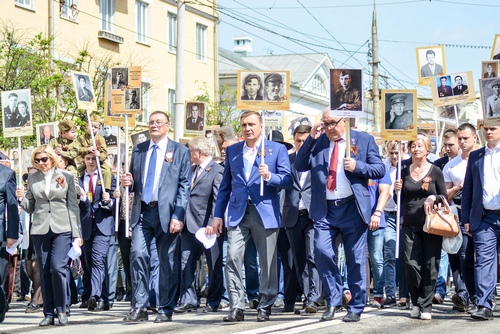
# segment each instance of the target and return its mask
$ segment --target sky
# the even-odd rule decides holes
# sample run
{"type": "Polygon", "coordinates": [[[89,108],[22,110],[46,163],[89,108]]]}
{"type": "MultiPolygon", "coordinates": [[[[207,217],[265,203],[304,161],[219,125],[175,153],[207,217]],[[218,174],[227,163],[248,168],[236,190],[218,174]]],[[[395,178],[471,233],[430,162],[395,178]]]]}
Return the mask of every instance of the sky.
{"type": "MultiPolygon", "coordinates": [[[[382,78],[378,87],[390,89],[418,89],[419,96],[430,97],[432,93],[428,87],[418,87],[416,48],[425,46],[444,45],[444,50],[447,73],[473,71],[476,90],[480,89],[477,80],[480,78],[481,61],[489,60],[495,35],[500,33],[500,2],[496,0],[385,0],[376,2],[380,66],[379,70],[380,74],[387,77],[386,83],[382,78]]],[[[218,46],[231,50],[233,46],[233,37],[243,35],[253,37],[253,51],[251,55],[309,53],[328,53],[336,68],[362,68],[371,72],[369,52],[371,44],[371,31],[374,0],[251,0],[217,0],[220,17],[218,29],[218,46]]],[[[365,89],[370,87],[369,76],[365,75],[365,89]]]]}

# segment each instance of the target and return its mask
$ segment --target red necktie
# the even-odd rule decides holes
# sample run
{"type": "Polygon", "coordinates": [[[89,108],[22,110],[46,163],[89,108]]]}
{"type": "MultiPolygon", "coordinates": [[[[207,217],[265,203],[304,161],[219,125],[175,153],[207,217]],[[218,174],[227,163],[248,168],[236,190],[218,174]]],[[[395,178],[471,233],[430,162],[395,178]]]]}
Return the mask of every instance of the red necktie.
{"type": "Polygon", "coordinates": [[[90,174],[88,174],[89,176],[89,194],[90,192],[93,198],[94,193],[93,176],[96,174],[94,173],[90,174]]]}
{"type": "Polygon", "coordinates": [[[338,157],[338,144],[340,140],[340,139],[336,140],[335,139],[334,149],[333,149],[330,161],[328,173],[327,187],[330,191],[334,191],[336,188],[337,175],[338,157]]]}

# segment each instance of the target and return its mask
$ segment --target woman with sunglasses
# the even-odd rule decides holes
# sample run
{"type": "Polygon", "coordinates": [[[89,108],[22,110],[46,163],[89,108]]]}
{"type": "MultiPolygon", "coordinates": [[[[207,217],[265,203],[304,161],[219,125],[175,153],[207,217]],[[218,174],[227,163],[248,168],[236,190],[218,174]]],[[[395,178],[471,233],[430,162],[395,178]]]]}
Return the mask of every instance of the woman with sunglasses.
{"type": "Polygon", "coordinates": [[[31,230],[31,235],[39,263],[42,294],[44,302],[43,309],[45,317],[38,325],[43,326],[53,325],[55,316],[57,316],[60,325],[65,325],[69,322],[66,313],[67,277],[68,272],[67,267],[69,259],[68,254],[73,240],[81,246],[83,242],[80,233],[80,223],[78,202],[73,175],[58,168],[59,158],[51,147],[47,145],[42,145],[33,150],[31,163],[38,170],[29,176],[26,195],[21,187],[17,190],[16,195],[22,208],[28,213],[33,215],[31,230]]]}

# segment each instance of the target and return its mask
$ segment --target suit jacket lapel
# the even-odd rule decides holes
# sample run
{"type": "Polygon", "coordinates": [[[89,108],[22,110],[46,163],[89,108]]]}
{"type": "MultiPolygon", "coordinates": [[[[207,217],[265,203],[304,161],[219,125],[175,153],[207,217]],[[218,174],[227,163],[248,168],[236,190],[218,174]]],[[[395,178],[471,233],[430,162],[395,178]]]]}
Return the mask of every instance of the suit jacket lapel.
{"type": "Polygon", "coordinates": [[[163,182],[164,178],[167,173],[168,170],[173,163],[176,163],[175,160],[174,148],[173,141],[169,139],[167,144],[166,151],[165,151],[163,156],[159,155],[157,158],[163,159],[160,177],[159,180],[159,184],[163,184],[163,182]],[[171,151],[174,155],[172,159],[172,162],[168,162],[165,160],[166,154],[171,151]]]}
{"type": "Polygon", "coordinates": [[[485,183],[484,182],[484,158],[486,151],[484,146],[483,148],[482,146],[481,151],[479,154],[478,167],[478,171],[480,176],[481,184],[481,189],[483,188],[485,183]]]}
{"type": "MultiPolygon", "coordinates": [[[[198,175],[196,179],[196,181],[193,185],[193,189],[199,181],[199,180],[203,178],[208,174],[214,163],[214,162],[212,159],[209,164],[203,169],[201,169],[198,171],[198,175]]],[[[193,176],[195,172],[196,171],[193,171],[193,176]]]]}
{"type": "Polygon", "coordinates": [[[142,184],[144,179],[145,168],[147,153],[149,146],[150,145],[145,145],[141,148],[143,149],[140,149],[138,158],[139,160],[139,164],[140,168],[139,169],[140,175],[140,179],[136,181],[139,181],[141,185],[142,184]]]}

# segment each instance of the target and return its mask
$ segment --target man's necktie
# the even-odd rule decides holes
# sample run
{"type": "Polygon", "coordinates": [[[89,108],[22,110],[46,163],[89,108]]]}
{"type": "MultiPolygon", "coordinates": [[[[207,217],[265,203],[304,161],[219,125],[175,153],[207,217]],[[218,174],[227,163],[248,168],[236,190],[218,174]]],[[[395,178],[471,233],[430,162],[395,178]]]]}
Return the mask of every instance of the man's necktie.
{"type": "MultiPolygon", "coordinates": [[[[95,174],[96,173],[90,173],[92,174],[88,174],[89,178],[88,191],[87,197],[88,197],[90,203],[93,203],[94,191],[94,187],[93,178],[95,174]]],[[[91,217],[94,217],[94,212],[93,205],[91,205],[91,217]]]]}
{"type": "Polygon", "coordinates": [[[462,88],[461,84],[460,86],[459,84],[458,89],[461,90],[462,88]]]}
{"type": "Polygon", "coordinates": [[[158,146],[156,144],[152,146],[152,150],[151,155],[149,161],[147,173],[146,178],[145,186],[143,190],[144,195],[143,198],[145,203],[148,204],[150,203],[152,198],[154,185],[155,174],[157,155],[157,150],[158,146]]]}
{"type": "Polygon", "coordinates": [[[328,174],[327,187],[330,191],[334,191],[336,188],[337,175],[338,157],[338,149],[339,145],[338,144],[340,140],[340,139],[336,140],[335,139],[334,149],[333,149],[330,161],[328,174]]]}
{"type": "Polygon", "coordinates": [[[199,165],[195,165],[194,170],[194,177],[192,182],[191,189],[193,188],[198,176],[200,167],[199,165]]]}

